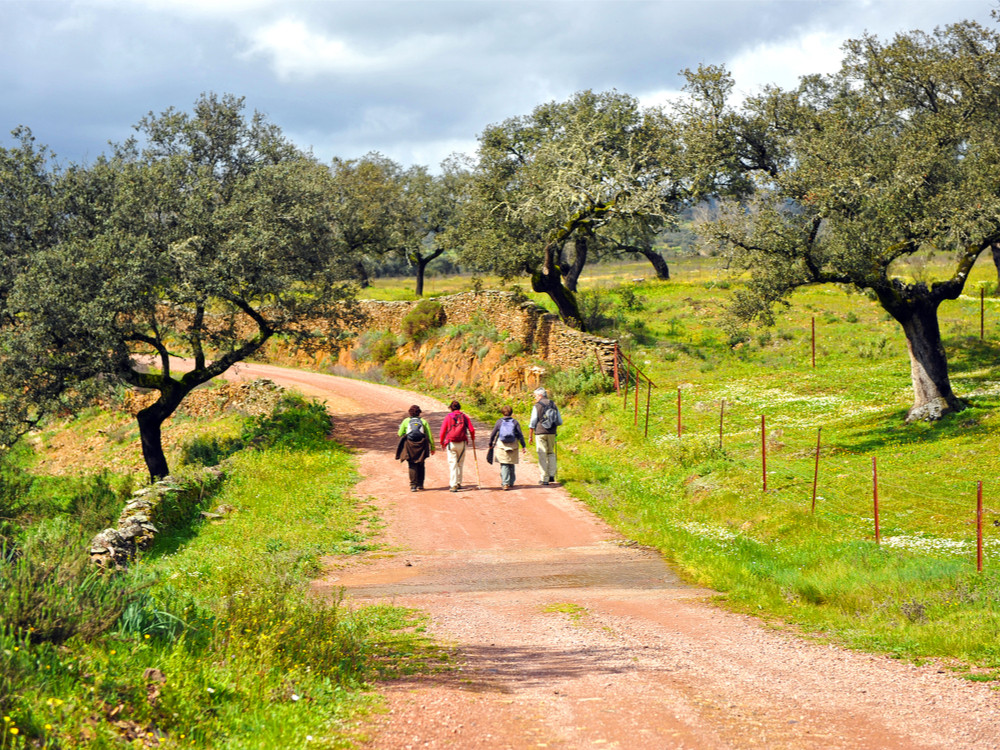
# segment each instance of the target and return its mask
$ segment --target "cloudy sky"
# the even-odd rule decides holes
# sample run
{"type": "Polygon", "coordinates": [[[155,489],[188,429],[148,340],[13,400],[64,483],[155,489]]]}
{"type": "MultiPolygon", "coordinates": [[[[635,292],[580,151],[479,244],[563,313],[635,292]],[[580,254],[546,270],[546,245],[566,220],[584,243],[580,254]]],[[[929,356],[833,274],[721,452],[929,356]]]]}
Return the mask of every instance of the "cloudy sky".
{"type": "Polygon", "coordinates": [[[679,70],[702,63],[727,64],[743,92],[765,83],[794,84],[800,74],[835,70],[843,41],[868,31],[884,37],[912,29],[927,29],[968,18],[988,24],[996,0],[578,0],[362,0],[0,0],[0,145],[10,145],[9,130],[25,124],[64,161],[86,162],[107,151],[107,142],[124,140],[141,116],[171,107],[188,110],[202,91],[245,95],[248,108],[262,111],[296,143],[326,161],[335,156],[351,159],[376,150],[406,166],[420,163],[433,168],[452,151],[474,152],[477,135],[486,125],[529,112],[541,102],[564,99],[581,89],[618,89],[651,104],[666,101],[680,86],[679,70]]]}

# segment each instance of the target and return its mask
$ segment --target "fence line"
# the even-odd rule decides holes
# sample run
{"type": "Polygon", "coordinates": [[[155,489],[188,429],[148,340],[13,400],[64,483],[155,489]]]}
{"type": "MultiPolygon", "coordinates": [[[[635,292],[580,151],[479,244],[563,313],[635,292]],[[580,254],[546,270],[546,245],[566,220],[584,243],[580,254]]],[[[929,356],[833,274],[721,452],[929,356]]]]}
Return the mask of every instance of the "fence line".
{"type": "MultiPolygon", "coordinates": [[[[803,456],[785,458],[768,454],[768,421],[765,414],[760,414],[760,426],[726,431],[726,421],[732,422],[730,404],[726,398],[720,398],[718,413],[718,448],[722,451],[725,438],[744,438],[759,431],[762,486],[764,493],[768,488],[768,475],[786,475],[796,484],[811,485],[811,512],[815,513],[817,501],[821,501],[825,512],[866,520],[858,502],[841,497],[826,497],[820,493],[819,479],[822,450],[822,426],[816,426],[816,447],[803,450],[803,456]],[[811,458],[813,465],[808,473],[798,468],[805,458],[811,458]]],[[[874,521],[874,535],[876,543],[882,543],[880,496],[890,497],[890,506],[901,497],[924,499],[969,516],[977,524],[977,570],[982,570],[983,543],[982,538],[981,481],[978,486],[977,506],[961,501],[960,496],[969,497],[975,482],[952,475],[929,475],[931,479],[946,491],[933,496],[887,481],[878,473],[877,458],[872,455],[872,486],[869,509],[874,513],[868,522],[874,521]],[[973,508],[977,514],[972,517],[973,508]]],[[[623,408],[627,410],[632,396],[633,426],[638,426],[639,391],[645,381],[646,388],[646,410],[644,436],[648,438],[653,382],[635,363],[616,346],[615,367],[615,387],[619,394],[624,394],[623,408]]],[[[685,427],[682,423],[682,388],[678,385],[676,409],[677,425],[676,440],[694,437],[700,430],[695,426],[685,427]]],[[[787,487],[779,487],[767,494],[771,499],[785,505],[793,506],[796,501],[782,496],[781,490],[787,487]]],[[[862,455],[839,453],[837,457],[840,464],[862,455]]],[[[779,420],[771,423],[772,430],[784,430],[779,420]]],[[[1000,544],[1000,540],[994,540],[985,545],[994,548],[1000,544]]],[[[797,432],[808,428],[797,426],[792,429],[797,432]]],[[[661,411],[660,424],[665,427],[663,415],[661,411]]],[[[744,452],[744,461],[750,457],[744,452]]]]}

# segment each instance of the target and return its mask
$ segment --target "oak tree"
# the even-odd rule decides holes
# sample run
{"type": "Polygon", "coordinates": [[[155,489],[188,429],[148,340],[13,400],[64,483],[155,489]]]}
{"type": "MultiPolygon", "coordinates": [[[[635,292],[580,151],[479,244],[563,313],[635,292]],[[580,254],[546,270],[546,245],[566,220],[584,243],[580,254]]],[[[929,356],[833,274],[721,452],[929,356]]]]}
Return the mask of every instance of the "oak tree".
{"type": "Polygon", "coordinates": [[[691,101],[682,114],[690,179],[702,194],[736,199],[701,230],[724,246],[732,264],[748,273],[746,288],[737,294],[732,310],[743,320],[771,321],[775,303],[786,303],[792,290],[808,284],[838,283],[869,291],[901,326],[909,351],[914,398],[907,420],[932,419],[964,407],[952,390],[937,315],[940,304],[959,297],[977,257],[1000,239],[1000,35],[973,22],[962,22],[929,33],[911,32],[885,42],[869,35],[846,43],[842,68],[833,75],[804,77],[796,90],[768,89],[734,109],[726,103],[733,82],[722,69],[705,67],[688,73],[691,101]],[[951,260],[948,275],[930,282],[910,279],[898,271],[900,262],[922,252],[951,260]]]}
{"type": "Polygon", "coordinates": [[[675,140],[670,122],[659,109],[642,109],[633,97],[614,91],[599,93],[583,90],[565,102],[551,102],[537,107],[530,115],[512,118],[486,128],[479,138],[478,160],[474,172],[471,197],[463,218],[463,260],[509,279],[529,275],[534,291],[548,293],[564,321],[581,327],[581,316],[572,290],[590,251],[617,237],[629,248],[643,248],[649,233],[625,231],[639,222],[658,227],[671,221],[685,197],[675,173],[675,140]],[[568,245],[572,248],[565,268],[562,256],[568,245]]]}
{"type": "Polygon", "coordinates": [[[189,114],[172,109],[140,120],[136,137],[115,147],[113,153],[89,166],[71,168],[59,179],[65,225],[59,241],[29,252],[23,272],[16,274],[6,303],[19,324],[0,328],[3,358],[9,366],[14,350],[34,359],[40,371],[78,368],[79,374],[154,392],[157,399],[137,413],[143,454],[151,478],[168,474],[160,428],[189,392],[257,352],[278,333],[306,347],[335,336],[351,312],[352,285],[344,280],[351,261],[334,239],[330,171],[292,146],[261,114],[246,115],[242,98],[204,95],[189,114]],[[174,357],[189,360],[179,372],[174,357]]]}

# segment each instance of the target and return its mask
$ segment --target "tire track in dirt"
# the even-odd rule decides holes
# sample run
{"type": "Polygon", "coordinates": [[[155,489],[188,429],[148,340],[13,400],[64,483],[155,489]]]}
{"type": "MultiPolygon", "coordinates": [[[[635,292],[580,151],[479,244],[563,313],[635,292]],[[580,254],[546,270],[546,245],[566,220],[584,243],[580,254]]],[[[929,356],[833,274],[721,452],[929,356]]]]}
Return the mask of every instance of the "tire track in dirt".
{"type": "MultiPolygon", "coordinates": [[[[389,710],[371,726],[369,748],[409,748],[1000,748],[1000,697],[986,685],[959,680],[933,666],[917,667],[880,656],[851,652],[773,630],[755,619],[723,611],[709,602],[713,592],[684,585],[654,552],[630,545],[558,486],[538,487],[534,463],[518,466],[518,487],[501,493],[497,469],[483,462],[487,425],[477,425],[482,488],[449,493],[445,456],[439,451],[428,463],[426,492],[409,493],[405,465],[394,462],[395,430],[410,403],[419,404],[435,431],[446,411],[443,403],[387,386],[261,365],[243,365],[231,378],[266,377],[327,401],[339,440],[360,449],[359,497],[371,498],[386,522],[383,551],[364,559],[329,560],[329,575],[314,583],[317,592],[333,594],[342,587],[350,600],[391,602],[428,612],[433,634],[457,648],[459,667],[441,674],[417,676],[381,685],[389,710]]],[[[472,455],[466,461],[465,485],[476,485],[472,455]]]]}

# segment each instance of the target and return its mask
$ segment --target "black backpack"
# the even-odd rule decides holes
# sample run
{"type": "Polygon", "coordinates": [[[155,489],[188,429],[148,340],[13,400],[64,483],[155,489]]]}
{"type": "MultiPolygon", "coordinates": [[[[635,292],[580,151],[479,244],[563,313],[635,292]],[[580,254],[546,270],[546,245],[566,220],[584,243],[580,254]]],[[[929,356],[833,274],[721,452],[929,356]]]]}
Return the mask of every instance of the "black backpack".
{"type": "Polygon", "coordinates": [[[424,439],[425,435],[422,419],[414,417],[409,420],[408,430],[406,434],[407,439],[414,442],[418,442],[424,439]]]}
{"type": "Polygon", "coordinates": [[[558,425],[559,415],[557,408],[550,401],[548,405],[541,414],[538,424],[541,427],[546,430],[550,430],[554,428],[558,425]]]}

